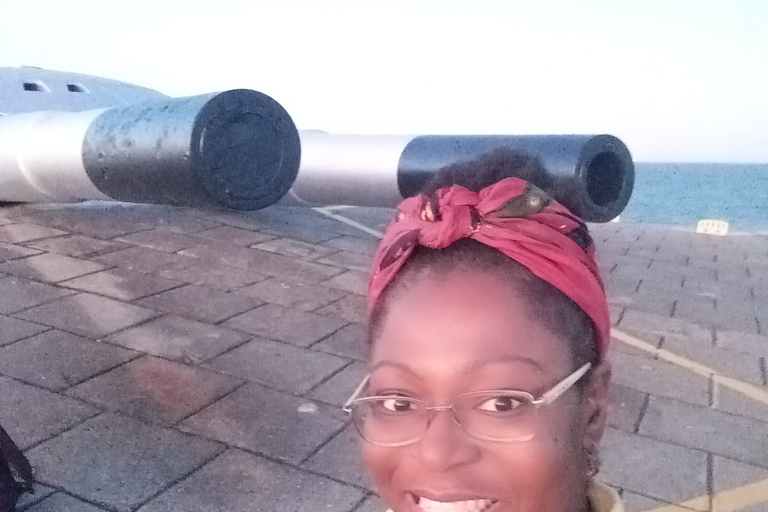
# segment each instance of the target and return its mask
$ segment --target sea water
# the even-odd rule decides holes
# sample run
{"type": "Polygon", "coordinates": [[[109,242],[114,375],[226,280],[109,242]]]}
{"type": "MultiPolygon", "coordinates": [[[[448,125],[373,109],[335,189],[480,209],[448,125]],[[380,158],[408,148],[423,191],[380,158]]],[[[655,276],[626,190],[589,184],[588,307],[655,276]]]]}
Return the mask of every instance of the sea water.
{"type": "Polygon", "coordinates": [[[702,219],[715,219],[728,221],[730,232],[744,232],[768,234],[768,164],[657,163],[636,163],[635,187],[630,202],[620,217],[621,222],[643,222],[675,225],[695,229],[698,221],[702,219]]]}

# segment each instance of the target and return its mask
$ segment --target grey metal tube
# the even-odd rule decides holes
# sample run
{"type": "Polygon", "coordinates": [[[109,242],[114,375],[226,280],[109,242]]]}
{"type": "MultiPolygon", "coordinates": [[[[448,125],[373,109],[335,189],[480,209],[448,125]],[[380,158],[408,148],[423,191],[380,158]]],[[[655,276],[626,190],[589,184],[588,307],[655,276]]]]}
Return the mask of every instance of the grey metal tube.
{"type": "Polygon", "coordinates": [[[308,205],[345,204],[364,206],[395,206],[400,199],[415,194],[433,174],[445,166],[459,162],[470,161],[499,150],[520,151],[537,157],[547,170],[546,178],[537,184],[583,219],[593,222],[606,222],[616,217],[627,206],[634,183],[634,166],[629,151],[618,138],[608,135],[451,136],[440,135],[422,136],[334,135],[313,131],[301,133],[302,157],[298,176],[289,194],[289,200],[308,205]]]}
{"type": "Polygon", "coordinates": [[[38,112],[0,117],[0,201],[41,202],[99,199],[195,207],[219,205],[246,210],[263,208],[275,202],[288,191],[298,172],[301,151],[298,133],[288,113],[272,98],[252,90],[233,90],[225,92],[175,99],[169,98],[122,107],[81,112],[38,112]]]}

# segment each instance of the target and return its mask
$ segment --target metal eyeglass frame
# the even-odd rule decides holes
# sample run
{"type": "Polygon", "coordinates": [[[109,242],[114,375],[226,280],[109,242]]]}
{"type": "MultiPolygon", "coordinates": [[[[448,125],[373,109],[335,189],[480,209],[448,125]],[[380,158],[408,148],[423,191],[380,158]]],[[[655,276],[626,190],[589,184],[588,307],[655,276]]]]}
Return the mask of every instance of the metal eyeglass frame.
{"type": "MultiPolygon", "coordinates": [[[[529,398],[531,404],[537,409],[550,404],[578,382],[588,371],[592,367],[592,363],[588,362],[556,384],[549,390],[542,394],[539,398],[535,398],[531,393],[525,391],[508,389],[504,390],[488,390],[464,393],[455,397],[453,403],[445,405],[429,406],[421,400],[405,397],[409,400],[422,404],[427,412],[432,411],[451,410],[454,421],[470,436],[482,440],[496,442],[522,442],[529,441],[535,436],[535,432],[527,438],[506,441],[474,435],[466,430],[455,413],[454,404],[456,400],[462,397],[471,395],[501,393],[508,393],[512,392],[529,398]]],[[[342,407],[345,412],[352,414],[352,405],[356,402],[371,401],[375,399],[386,399],[395,397],[397,395],[359,397],[370,378],[370,373],[365,377],[342,407]]],[[[371,441],[361,434],[366,441],[378,446],[389,447],[396,447],[405,446],[417,442],[427,432],[426,427],[421,436],[411,440],[393,443],[382,443],[371,441]]],[[[426,426],[429,427],[429,418],[426,426]]]]}

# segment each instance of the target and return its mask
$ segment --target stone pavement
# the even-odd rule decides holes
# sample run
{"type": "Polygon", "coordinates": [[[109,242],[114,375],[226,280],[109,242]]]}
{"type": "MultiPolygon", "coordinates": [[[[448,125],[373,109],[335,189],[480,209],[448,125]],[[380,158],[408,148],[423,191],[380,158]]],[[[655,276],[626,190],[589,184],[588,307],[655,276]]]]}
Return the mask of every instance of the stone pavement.
{"type": "MultiPolygon", "coordinates": [[[[82,205],[8,206],[0,209],[0,422],[27,453],[37,471],[37,493],[23,504],[29,512],[58,511],[363,511],[383,511],[355,455],[357,440],[339,406],[364,374],[364,292],[366,272],[377,239],[366,232],[312,210],[273,207],[253,214],[90,203],[82,205]]],[[[665,510],[768,511],[768,238],[757,236],[714,237],[655,226],[619,224],[593,225],[617,334],[612,356],[614,368],[610,424],[603,446],[603,479],[620,489],[630,512],[682,504],[665,510]]],[[[372,229],[381,229],[392,214],[386,210],[350,208],[335,213],[372,229]]]]}

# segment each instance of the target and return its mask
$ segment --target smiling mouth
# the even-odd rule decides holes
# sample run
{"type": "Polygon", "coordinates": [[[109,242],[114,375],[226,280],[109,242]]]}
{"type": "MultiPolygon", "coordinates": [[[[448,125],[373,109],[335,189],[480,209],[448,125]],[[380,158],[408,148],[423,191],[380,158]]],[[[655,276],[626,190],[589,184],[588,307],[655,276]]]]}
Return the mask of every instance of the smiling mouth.
{"type": "Polygon", "coordinates": [[[497,502],[489,499],[479,499],[462,501],[446,502],[436,501],[414,495],[417,505],[425,512],[484,512],[497,502]]]}

